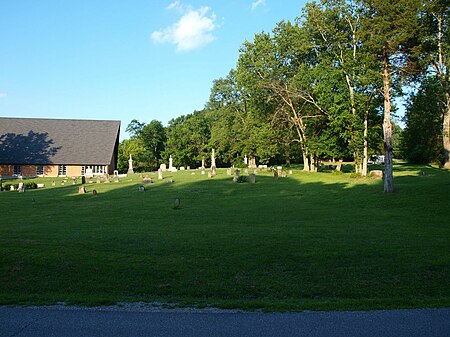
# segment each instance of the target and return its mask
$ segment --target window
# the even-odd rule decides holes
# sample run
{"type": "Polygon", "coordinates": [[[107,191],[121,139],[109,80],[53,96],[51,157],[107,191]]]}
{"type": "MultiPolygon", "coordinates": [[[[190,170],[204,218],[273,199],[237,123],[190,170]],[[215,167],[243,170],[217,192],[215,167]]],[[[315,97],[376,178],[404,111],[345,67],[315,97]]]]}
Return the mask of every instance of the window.
{"type": "Polygon", "coordinates": [[[39,176],[43,176],[44,174],[44,165],[36,165],[36,175],[39,176]]]}
{"type": "Polygon", "coordinates": [[[60,176],[66,176],[66,165],[59,165],[58,174],[60,176]]]}
{"type": "Polygon", "coordinates": [[[13,174],[14,176],[18,176],[22,175],[22,172],[21,165],[14,165],[13,170],[13,174]]]}
{"type": "Polygon", "coordinates": [[[106,173],[106,166],[100,165],[84,165],[83,167],[82,165],[81,175],[85,175],[87,169],[92,169],[92,173],[95,174],[102,174],[106,173]]]}

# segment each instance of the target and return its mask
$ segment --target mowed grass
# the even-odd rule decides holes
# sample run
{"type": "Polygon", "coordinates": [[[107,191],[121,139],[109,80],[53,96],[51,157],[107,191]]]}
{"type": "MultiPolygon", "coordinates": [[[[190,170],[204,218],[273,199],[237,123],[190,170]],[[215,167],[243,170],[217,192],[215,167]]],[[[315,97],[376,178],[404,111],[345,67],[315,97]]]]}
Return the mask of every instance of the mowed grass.
{"type": "Polygon", "coordinates": [[[94,305],[136,301],[174,303],[178,305],[271,310],[366,309],[450,306],[450,173],[436,168],[400,164],[395,167],[396,194],[384,194],[381,179],[354,179],[348,174],[315,173],[309,174],[294,170],[294,174],[275,181],[270,173],[259,173],[256,184],[235,184],[222,168],[214,178],[188,172],[166,173],[166,179],[173,178],[176,183],[170,184],[157,180],[156,174],[150,174],[154,181],[144,192],[137,190],[141,180],[137,174],[121,179],[119,183],[85,184],[89,193],[96,188],[98,196],[78,194],[78,186],[69,185],[50,187],[50,179],[34,179],[46,183],[46,188],[24,192],[0,192],[0,304],[47,304],[58,303],[94,305]],[[172,209],[174,197],[181,198],[181,208],[172,209]]]}

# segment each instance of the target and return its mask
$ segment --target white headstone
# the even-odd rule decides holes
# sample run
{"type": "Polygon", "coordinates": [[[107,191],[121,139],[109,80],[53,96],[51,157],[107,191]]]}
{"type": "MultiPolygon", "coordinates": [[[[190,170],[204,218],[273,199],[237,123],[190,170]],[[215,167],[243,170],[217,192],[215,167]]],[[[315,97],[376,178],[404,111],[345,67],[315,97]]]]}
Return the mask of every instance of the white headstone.
{"type": "Polygon", "coordinates": [[[212,149],[211,160],[211,167],[216,167],[215,156],[215,151],[216,150],[212,149]]]}
{"type": "Polygon", "coordinates": [[[169,161],[169,166],[168,170],[171,171],[172,171],[173,165],[173,160],[171,155],[170,154],[169,161]]]}
{"type": "Polygon", "coordinates": [[[162,163],[164,164],[160,164],[160,168],[164,173],[167,169],[167,168],[166,164],[162,163]]]}
{"type": "Polygon", "coordinates": [[[129,167],[127,172],[128,174],[132,174],[134,173],[133,166],[132,156],[131,153],[128,161],[129,165],[129,167]]]}

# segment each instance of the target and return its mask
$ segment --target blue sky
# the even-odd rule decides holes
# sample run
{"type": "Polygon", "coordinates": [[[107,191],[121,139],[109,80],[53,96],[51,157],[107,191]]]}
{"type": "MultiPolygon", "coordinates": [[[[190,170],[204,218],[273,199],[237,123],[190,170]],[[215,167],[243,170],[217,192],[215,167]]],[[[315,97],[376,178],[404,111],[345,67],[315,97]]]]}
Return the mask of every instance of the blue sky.
{"type": "Polygon", "coordinates": [[[19,0],[0,2],[0,117],[66,118],[83,119],[115,119],[122,121],[121,139],[129,137],[125,132],[126,125],[134,118],[147,123],[154,119],[161,121],[165,125],[171,119],[203,108],[208,99],[213,80],[227,75],[230,69],[235,67],[240,47],[245,40],[252,40],[255,33],[272,30],[280,20],[293,20],[300,15],[305,2],[292,0],[168,1],[135,0],[131,1],[111,0],[19,0]]]}

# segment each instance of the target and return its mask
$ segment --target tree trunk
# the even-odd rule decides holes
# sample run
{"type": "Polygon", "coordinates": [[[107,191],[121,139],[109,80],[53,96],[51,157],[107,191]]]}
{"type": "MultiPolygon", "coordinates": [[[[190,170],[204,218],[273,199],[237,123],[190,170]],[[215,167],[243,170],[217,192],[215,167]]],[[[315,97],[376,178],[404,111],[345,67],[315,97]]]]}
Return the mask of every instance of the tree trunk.
{"type": "Polygon", "coordinates": [[[383,57],[383,61],[384,65],[383,70],[384,103],[384,118],[383,123],[384,145],[384,153],[385,157],[384,164],[384,192],[389,193],[394,193],[393,170],[393,157],[392,134],[392,126],[390,118],[391,107],[390,86],[389,62],[388,57],[386,50],[385,49],[383,57]]]}
{"type": "Polygon", "coordinates": [[[363,163],[361,175],[365,177],[367,176],[368,170],[368,138],[367,140],[368,134],[368,115],[366,112],[364,120],[364,144],[363,163]]]}
{"type": "Polygon", "coordinates": [[[447,101],[447,105],[446,108],[444,112],[443,121],[443,139],[444,159],[444,168],[449,169],[450,169],[450,94],[448,91],[446,94],[447,101]]]}
{"type": "Polygon", "coordinates": [[[310,172],[309,161],[308,155],[307,154],[303,152],[303,160],[304,166],[303,171],[308,172],[310,172]]]}

